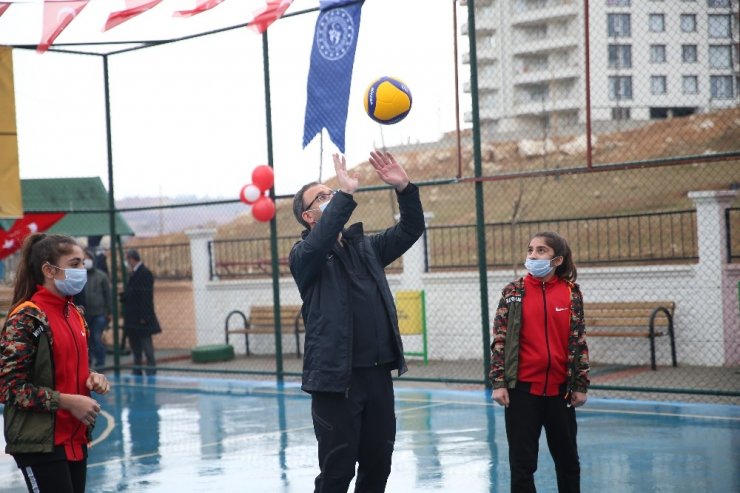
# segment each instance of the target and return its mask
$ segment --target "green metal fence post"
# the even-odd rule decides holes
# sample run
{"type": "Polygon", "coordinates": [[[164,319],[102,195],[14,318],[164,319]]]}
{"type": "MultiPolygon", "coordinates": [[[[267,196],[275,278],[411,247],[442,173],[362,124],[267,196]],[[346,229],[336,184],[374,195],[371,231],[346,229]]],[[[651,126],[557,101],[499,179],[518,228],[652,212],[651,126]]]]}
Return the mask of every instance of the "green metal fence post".
{"type": "MultiPolygon", "coordinates": [[[[476,180],[475,186],[477,245],[480,289],[481,323],[483,346],[483,381],[487,387],[491,385],[488,378],[488,374],[490,366],[490,339],[489,312],[487,281],[487,270],[483,184],[481,180],[476,180]]],[[[468,0],[468,34],[470,49],[470,86],[471,92],[473,125],[472,129],[475,173],[475,178],[481,178],[482,172],[480,121],[478,95],[477,61],[475,19],[475,0],[468,0]]]]}
{"type": "MultiPolygon", "coordinates": [[[[281,315],[279,280],[280,275],[279,268],[277,238],[277,214],[275,214],[270,222],[270,241],[274,315],[275,323],[275,337],[276,373],[278,382],[282,384],[284,377],[282,347],[282,338],[281,315]]],[[[266,127],[268,164],[273,169],[272,125],[271,120],[271,108],[269,62],[269,51],[267,30],[262,34],[263,46],[263,64],[265,95],[266,127]]],[[[275,190],[274,183],[270,190],[270,199],[275,201],[275,190]]]]}

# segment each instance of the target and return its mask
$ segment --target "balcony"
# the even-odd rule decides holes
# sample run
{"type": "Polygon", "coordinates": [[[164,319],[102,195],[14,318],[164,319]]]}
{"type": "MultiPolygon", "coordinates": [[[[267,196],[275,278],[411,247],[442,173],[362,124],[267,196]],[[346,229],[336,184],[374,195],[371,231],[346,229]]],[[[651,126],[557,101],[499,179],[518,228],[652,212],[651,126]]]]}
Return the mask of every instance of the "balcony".
{"type": "MultiPolygon", "coordinates": [[[[495,108],[479,108],[479,117],[481,121],[486,121],[497,120],[502,118],[501,111],[495,108]]],[[[472,111],[466,111],[464,114],[464,121],[467,123],[471,123],[473,120],[472,115],[472,111]]]]}
{"type": "Polygon", "coordinates": [[[577,110],[581,108],[583,104],[582,98],[578,98],[573,94],[568,94],[558,98],[544,98],[537,100],[537,98],[525,98],[517,99],[512,108],[512,114],[517,116],[530,115],[538,115],[562,111],[577,110]]]}
{"type": "Polygon", "coordinates": [[[571,66],[559,66],[552,68],[546,67],[534,67],[528,70],[526,66],[516,71],[513,80],[514,85],[523,84],[529,84],[550,81],[573,79],[579,78],[582,74],[582,72],[576,63],[571,66]]]}
{"type": "Polygon", "coordinates": [[[554,21],[577,17],[579,12],[580,4],[577,4],[575,0],[551,0],[534,4],[526,4],[512,8],[513,12],[511,26],[519,26],[531,24],[538,24],[544,21],[554,21]]]}
{"type": "MultiPolygon", "coordinates": [[[[479,73],[478,88],[478,92],[488,92],[495,91],[500,89],[500,84],[498,78],[492,77],[482,77],[479,73]]],[[[471,89],[471,81],[467,81],[463,83],[463,91],[466,93],[470,93],[471,89]]]]}
{"type": "Polygon", "coordinates": [[[515,54],[521,54],[526,53],[530,54],[539,53],[545,53],[577,48],[579,45],[579,40],[575,34],[568,33],[563,35],[548,36],[542,37],[534,37],[516,36],[512,52],[515,54]]]}
{"type": "MultiPolygon", "coordinates": [[[[476,48],[478,61],[483,62],[487,61],[488,62],[493,61],[498,59],[498,51],[494,48],[490,46],[485,46],[481,47],[477,46],[476,48]]],[[[466,64],[470,63],[470,52],[466,52],[462,54],[462,63],[466,64]]]]}

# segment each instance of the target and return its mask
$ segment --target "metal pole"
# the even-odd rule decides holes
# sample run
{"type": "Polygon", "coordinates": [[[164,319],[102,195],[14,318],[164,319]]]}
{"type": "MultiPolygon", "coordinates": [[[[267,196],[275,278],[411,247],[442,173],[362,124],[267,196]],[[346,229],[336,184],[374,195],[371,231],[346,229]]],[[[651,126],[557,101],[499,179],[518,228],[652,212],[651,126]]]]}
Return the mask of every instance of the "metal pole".
{"type": "Polygon", "coordinates": [[[112,285],[111,294],[112,299],[111,302],[113,325],[114,363],[115,374],[118,376],[120,372],[119,324],[117,290],[118,280],[117,255],[117,243],[116,220],[112,150],[112,139],[110,109],[109,74],[108,65],[108,55],[103,55],[103,64],[106,136],[108,176],[108,206],[110,241],[111,269],[111,281],[112,285]]]}
{"type": "MultiPolygon", "coordinates": [[[[477,245],[480,288],[481,324],[483,347],[483,381],[489,389],[491,384],[488,378],[491,363],[490,352],[490,333],[487,276],[486,246],[483,183],[476,179],[475,186],[477,245]]],[[[470,50],[471,92],[473,125],[472,129],[475,173],[475,178],[480,178],[482,174],[480,124],[478,96],[477,60],[475,18],[475,5],[474,0],[468,0],[468,27],[470,50]]]]}
{"type": "MultiPolygon", "coordinates": [[[[284,377],[282,347],[282,335],[279,278],[280,277],[278,257],[277,238],[277,214],[270,220],[270,236],[271,258],[273,289],[273,302],[275,325],[276,372],[278,383],[283,383],[284,377]]],[[[271,116],[270,78],[269,71],[269,51],[267,30],[262,33],[263,47],[263,64],[265,95],[266,127],[268,165],[273,169],[272,125],[271,116]]],[[[274,183],[270,190],[270,199],[275,201],[275,190],[274,183]]]]}
{"type": "Polygon", "coordinates": [[[584,40],[585,62],[585,78],[586,116],[587,157],[587,169],[592,169],[592,133],[591,110],[591,98],[590,75],[590,47],[589,0],[584,0],[584,40]]]}

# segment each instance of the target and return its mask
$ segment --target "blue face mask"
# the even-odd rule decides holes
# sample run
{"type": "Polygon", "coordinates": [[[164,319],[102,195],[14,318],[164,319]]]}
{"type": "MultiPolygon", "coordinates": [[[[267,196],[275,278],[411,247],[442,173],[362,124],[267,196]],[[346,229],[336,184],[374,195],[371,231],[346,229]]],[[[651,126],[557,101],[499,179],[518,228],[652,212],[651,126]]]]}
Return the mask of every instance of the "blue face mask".
{"type": "Polygon", "coordinates": [[[527,271],[533,276],[539,278],[544,278],[555,268],[549,264],[551,264],[552,259],[549,260],[545,259],[526,259],[524,264],[527,271]]]}
{"type": "Polygon", "coordinates": [[[63,280],[54,279],[55,286],[59,291],[62,294],[66,296],[73,296],[79,294],[83,289],[86,284],[87,278],[87,270],[83,268],[76,269],[74,268],[64,269],[54,266],[52,266],[65,272],[65,279],[63,280]]]}
{"type": "Polygon", "coordinates": [[[321,212],[323,213],[326,208],[331,201],[331,199],[322,203],[318,206],[321,212]]]}

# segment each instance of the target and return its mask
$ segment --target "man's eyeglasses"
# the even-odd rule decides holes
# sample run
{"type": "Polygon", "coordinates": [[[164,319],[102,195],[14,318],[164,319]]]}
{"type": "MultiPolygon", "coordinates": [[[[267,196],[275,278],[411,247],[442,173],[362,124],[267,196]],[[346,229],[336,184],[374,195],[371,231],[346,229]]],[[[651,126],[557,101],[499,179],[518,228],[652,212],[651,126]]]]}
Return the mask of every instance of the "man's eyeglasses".
{"type": "Polygon", "coordinates": [[[304,210],[304,212],[311,210],[312,206],[316,203],[321,203],[325,202],[333,197],[336,193],[336,191],[331,191],[324,193],[319,193],[308,205],[304,210]]]}

